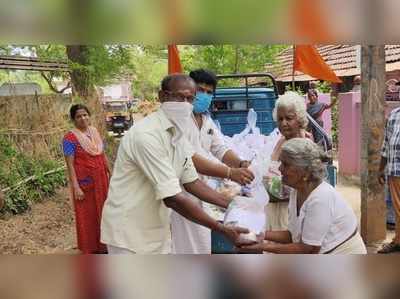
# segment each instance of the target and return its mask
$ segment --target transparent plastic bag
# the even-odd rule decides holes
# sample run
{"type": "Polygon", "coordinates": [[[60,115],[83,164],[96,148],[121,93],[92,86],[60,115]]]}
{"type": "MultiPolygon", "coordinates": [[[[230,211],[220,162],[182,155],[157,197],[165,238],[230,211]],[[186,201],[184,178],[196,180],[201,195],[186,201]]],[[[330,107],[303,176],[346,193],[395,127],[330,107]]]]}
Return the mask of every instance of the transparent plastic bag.
{"type": "Polygon", "coordinates": [[[278,161],[271,161],[268,170],[267,174],[264,177],[264,185],[268,191],[274,198],[282,200],[290,198],[289,197],[291,188],[283,184],[282,183],[282,178],[281,174],[279,170],[280,162],[278,161]]]}

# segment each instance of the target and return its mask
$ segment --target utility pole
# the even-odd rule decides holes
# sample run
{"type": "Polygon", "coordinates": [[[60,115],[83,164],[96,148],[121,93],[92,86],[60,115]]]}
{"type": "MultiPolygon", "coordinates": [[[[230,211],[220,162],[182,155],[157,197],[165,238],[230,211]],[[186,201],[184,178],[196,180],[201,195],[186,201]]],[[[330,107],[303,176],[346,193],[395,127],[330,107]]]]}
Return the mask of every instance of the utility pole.
{"type": "Polygon", "coordinates": [[[382,240],[386,238],[386,205],[384,199],[384,188],[378,181],[378,173],[380,161],[380,152],[383,140],[385,120],[385,97],[385,45],[374,46],[368,45],[363,45],[361,49],[361,92],[362,102],[361,125],[361,233],[365,243],[370,244],[382,240]]]}

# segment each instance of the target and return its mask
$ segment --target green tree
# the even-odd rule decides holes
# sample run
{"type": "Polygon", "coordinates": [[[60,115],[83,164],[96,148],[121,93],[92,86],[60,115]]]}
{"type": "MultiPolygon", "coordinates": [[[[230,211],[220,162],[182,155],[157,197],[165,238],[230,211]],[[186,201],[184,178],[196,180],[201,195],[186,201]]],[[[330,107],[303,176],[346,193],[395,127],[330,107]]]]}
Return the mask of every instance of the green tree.
{"type": "Polygon", "coordinates": [[[260,72],[265,70],[265,65],[268,63],[274,63],[277,54],[288,46],[282,45],[205,45],[201,46],[183,47],[182,59],[185,69],[190,68],[202,67],[210,69],[219,74],[254,72],[260,72]]]}
{"type": "MultiPolygon", "coordinates": [[[[132,75],[133,79],[133,91],[135,96],[145,99],[155,99],[161,79],[167,74],[167,45],[70,45],[70,46],[51,44],[49,45],[36,45],[20,47],[27,48],[37,56],[46,59],[54,59],[69,62],[71,72],[42,72],[36,80],[49,86],[48,90],[55,92],[60,92],[72,85],[75,94],[85,96],[92,92],[94,85],[102,86],[121,76],[132,75]],[[56,83],[60,79],[70,84],[60,89],[56,83]]],[[[179,45],[182,64],[185,72],[198,68],[207,68],[218,74],[242,73],[251,72],[263,72],[267,63],[274,63],[275,56],[287,46],[284,45],[179,45]]],[[[10,53],[19,46],[0,46],[0,53],[10,53]]],[[[226,81],[225,84],[235,83],[226,81]]]]}
{"type": "MultiPolygon", "coordinates": [[[[286,47],[283,45],[179,45],[181,62],[185,73],[197,68],[202,68],[209,69],[218,74],[224,74],[254,72],[264,72],[266,63],[273,63],[276,55],[286,47]]],[[[131,48],[131,57],[133,65],[135,79],[133,83],[135,95],[141,98],[148,99],[152,99],[156,98],[160,82],[167,73],[167,68],[168,58],[166,45],[157,45],[145,46],[139,45],[131,48]]],[[[238,84],[234,81],[224,81],[225,84],[238,84]]]]}
{"type": "Polygon", "coordinates": [[[77,45],[66,45],[66,51],[71,68],[70,75],[73,88],[73,92],[77,95],[85,97],[91,94],[94,86],[97,85],[104,85],[116,79],[117,77],[125,75],[130,72],[132,66],[129,53],[130,46],[118,45],[103,45],[99,46],[77,45]]]}
{"type": "MultiPolygon", "coordinates": [[[[49,88],[52,92],[59,93],[63,93],[67,89],[71,87],[70,73],[66,72],[56,71],[46,72],[42,71],[40,74],[47,84],[49,88]],[[58,87],[55,82],[57,80],[61,80],[67,82],[66,86],[62,87],[58,87]]],[[[30,50],[38,57],[45,59],[47,59],[67,62],[66,50],[64,45],[51,44],[47,45],[36,45],[30,46],[30,50]]]]}
{"type": "Polygon", "coordinates": [[[133,84],[133,92],[136,97],[147,100],[155,100],[157,97],[157,93],[162,79],[167,73],[167,50],[166,46],[138,46],[131,49],[131,61],[132,59],[134,77],[133,84]]]}
{"type": "MultiPolygon", "coordinates": [[[[183,46],[181,54],[182,63],[185,71],[189,71],[198,68],[205,68],[213,71],[217,74],[231,74],[246,73],[265,72],[265,67],[267,63],[275,63],[275,56],[288,46],[282,45],[204,45],[202,46],[183,46]]],[[[223,80],[220,85],[232,85],[239,84],[239,80],[223,80]]]]}
{"type": "Polygon", "coordinates": [[[110,82],[117,77],[123,76],[132,71],[132,66],[130,54],[130,50],[131,46],[127,45],[71,45],[50,44],[46,45],[32,45],[28,46],[10,45],[6,45],[0,46],[0,54],[9,55],[20,49],[27,51],[33,55],[41,58],[67,62],[70,67],[70,72],[51,71],[39,73],[48,85],[50,90],[57,93],[61,93],[67,88],[72,86],[74,94],[81,96],[87,96],[92,92],[95,85],[104,85],[110,82]],[[56,86],[56,81],[61,79],[70,83],[61,89],[56,86]]]}

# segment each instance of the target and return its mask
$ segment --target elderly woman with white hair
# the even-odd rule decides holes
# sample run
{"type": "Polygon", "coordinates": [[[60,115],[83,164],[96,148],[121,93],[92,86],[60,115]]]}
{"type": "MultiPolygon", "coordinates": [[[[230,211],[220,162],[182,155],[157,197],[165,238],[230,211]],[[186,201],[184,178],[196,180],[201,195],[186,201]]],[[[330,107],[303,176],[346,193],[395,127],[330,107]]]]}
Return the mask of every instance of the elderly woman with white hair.
{"type": "Polygon", "coordinates": [[[335,189],[324,180],[326,173],[324,162],[328,157],[313,141],[303,138],[293,138],[284,144],[280,155],[282,179],[283,183],[294,189],[290,194],[289,209],[289,225],[287,231],[266,231],[263,235],[260,243],[242,246],[240,251],[249,252],[257,252],[262,251],[274,253],[301,254],[366,254],[366,249],[358,230],[358,221],[352,209],[335,189]]]}
{"type": "Polygon", "coordinates": [[[281,186],[279,194],[276,192],[272,192],[274,183],[279,182],[281,175],[279,169],[280,163],[279,158],[283,144],[287,141],[293,138],[308,138],[312,139],[312,135],[306,131],[308,123],[305,100],[298,94],[294,92],[286,92],[284,95],[280,96],[276,103],[273,113],[274,120],[277,122],[282,137],[277,143],[271,156],[271,162],[266,177],[266,183],[270,186],[269,190],[270,202],[267,206],[268,224],[266,229],[277,230],[282,230],[287,229],[288,221],[288,212],[289,190],[286,186],[281,186]]]}

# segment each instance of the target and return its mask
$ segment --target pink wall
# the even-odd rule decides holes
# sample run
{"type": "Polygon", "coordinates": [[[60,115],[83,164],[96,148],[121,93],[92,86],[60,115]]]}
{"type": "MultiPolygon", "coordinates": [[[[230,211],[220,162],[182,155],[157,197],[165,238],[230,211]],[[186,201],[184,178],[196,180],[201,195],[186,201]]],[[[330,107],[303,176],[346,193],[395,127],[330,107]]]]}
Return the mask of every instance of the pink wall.
{"type": "MultiPolygon", "coordinates": [[[[348,93],[343,93],[339,94],[338,112],[339,122],[338,126],[339,134],[338,138],[339,146],[338,150],[339,168],[340,175],[354,175],[359,176],[361,168],[360,152],[361,142],[361,97],[359,92],[350,92],[348,93]]],[[[385,111],[386,117],[395,108],[400,107],[400,102],[387,102],[385,111]]]]}
{"type": "Polygon", "coordinates": [[[350,92],[348,93],[343,93],[339,94],[338,103],[338,148],[339,170],[340,174],[345,175],[359,175],[360,169],[360,145],[361,141],[360,136],[360,121],[361,103],[360,92],[350,92]]]}

